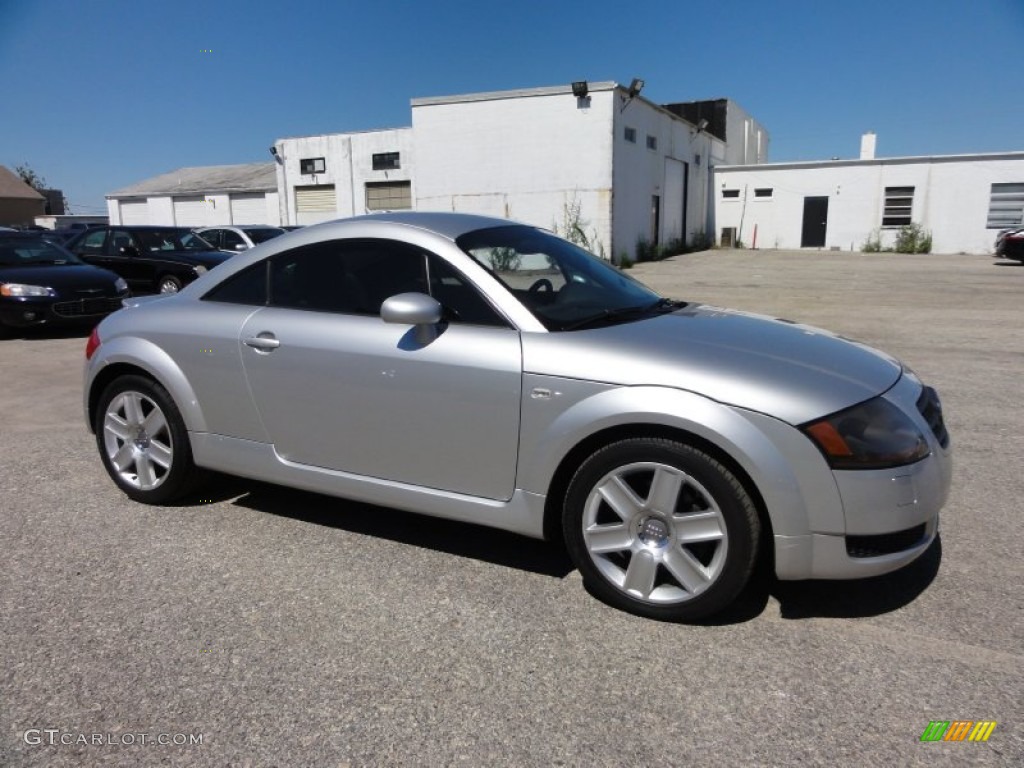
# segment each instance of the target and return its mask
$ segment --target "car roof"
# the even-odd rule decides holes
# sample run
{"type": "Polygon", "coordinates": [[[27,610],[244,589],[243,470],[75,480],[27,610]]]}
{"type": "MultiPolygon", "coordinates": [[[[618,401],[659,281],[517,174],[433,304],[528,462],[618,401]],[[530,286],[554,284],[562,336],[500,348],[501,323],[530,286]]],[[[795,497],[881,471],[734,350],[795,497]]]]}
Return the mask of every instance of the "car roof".
{"type": "Polygon", "coordinates": [[[201,232],[216,229],[237,230],[270,229],[282,229],[282,227],[273,225],[261,224],[246,225],[242,224],[233,224],[229,225],[212,225],[195,228],[195,232],[201,232]]]}
{"type": "Polygon", "coordinates": [[[472,214],[438,212],[402,211],[370,214],[342,220],[333,223],[378,221],[395,223],[430,231],[453,240],[471,231],[496,227],[524,225],[520,222],[508,219],[472,214]]]}
{"type": "MultiPolygon", "coordinates": [[[[103,228],[123,230],[127,229],[139,231],[166,231],[170,230],[188,232],[193,231],[191,227],[175,225],[105,225],[103,228]]],[[[100,227],[94,228],[99,229],[100,227]]]]}

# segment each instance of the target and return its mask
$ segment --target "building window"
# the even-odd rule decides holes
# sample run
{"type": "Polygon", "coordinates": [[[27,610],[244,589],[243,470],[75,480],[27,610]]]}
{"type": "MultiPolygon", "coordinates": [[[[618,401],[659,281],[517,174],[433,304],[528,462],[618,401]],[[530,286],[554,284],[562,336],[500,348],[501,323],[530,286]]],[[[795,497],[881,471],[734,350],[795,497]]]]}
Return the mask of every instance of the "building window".
{"type": "Polygon", "coordinates": [[[882,227],[910,225],[912,218],[912,211],[914,187],[885,187],[885,201],[882,220],[882,227]]]}
{"type": "Polygon", "coordinates": [[[411,194],[411,182],[407,181],[397,182],[367,182],[365,189],[366,209],[370,211],[412,209],[411,194]]]}
{"type": "Polygon", "coordinates": [[[764,199],[771,199],[773,196],[773,188],[755,188],[754,193],[755,198],[764,199]]]}
{"type": "Polygon", "coordinates": [[[374,171],[400,169],[400,152],[389,152],[387,153],[378,153],[372,155],[372,167],[374,171]]]}
{"type": "Polygon", "coordinates": [[[722,189],[722,195],[723,199],[739,199],[739,189],[722,189]]]}
{"type": "Polygon", "coordinates": [[[991,187],[990,202],[986,227],[992,229],[1000,229],[1021,226],[1024,222],[1024,183],[993,183],[991,187]]]}
{"type": "Polygon", "coordinates": [[[300,173],[305,175],[312,174],[325,173],[325,158],[321,157],[319,158],[309,158],[300,160],[300,173]]]}
{"type": "Polygon", "coordinates": [[[636,132],[635,128],[630,127],[626,126],[624,129],[624,137],[626,141],[632,143],[636,144],[636,132]]]}
{"type": "Polygon", "coordinates": [[[657,139],[655,136],[647,135],[646,140],[646,145],[648,149],[653,150],[657,150],[657,139]]]}

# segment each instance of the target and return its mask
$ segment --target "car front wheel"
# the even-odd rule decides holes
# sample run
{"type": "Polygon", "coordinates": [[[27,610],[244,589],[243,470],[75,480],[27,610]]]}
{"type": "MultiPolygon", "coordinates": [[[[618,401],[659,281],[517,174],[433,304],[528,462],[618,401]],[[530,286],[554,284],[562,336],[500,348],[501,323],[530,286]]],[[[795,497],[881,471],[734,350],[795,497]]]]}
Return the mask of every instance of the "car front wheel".
{"type": "Polygon", "coordinates": [[[202,477],[193,462],[186,428],[178,410],[168,392],[156,382],[141,376],[125,375],[111,382],[101,395],[97,411],[95,429],[98,448],[105,468],[116,484],[132,499],[149,504],[163,504],[187,494],[202,477]]]}
{"type": "Polygon", "coordinates": [[[182,282],[176,277],[168,275],[161,278],[159,282],[158,289],[161,294],[171,294],[176,293],[182,289],[182,282]]]}
{"type": "Polygon", "coordinates": [[[657,437],[622,440],[595,452],[581,465],[569,486],[563,516],[563,530],[568,551],[592,592],[613,606],[645,617],[681,621],[697,619],[723,609],[736,598],[749,579],[756,559],[761,525],[753,500],[735,475],[714,457],[690,445],[657,437]]]}

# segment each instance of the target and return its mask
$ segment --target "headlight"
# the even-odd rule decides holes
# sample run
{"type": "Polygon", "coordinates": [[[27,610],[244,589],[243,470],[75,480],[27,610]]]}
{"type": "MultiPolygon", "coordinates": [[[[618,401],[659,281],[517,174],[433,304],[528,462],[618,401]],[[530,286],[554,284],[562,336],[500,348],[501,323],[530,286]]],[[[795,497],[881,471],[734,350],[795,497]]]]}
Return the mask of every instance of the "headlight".
{"type": "Polygon", "coordinates": [[[801,427],[818,447],[834,469],[878,469],[910,464],[927,456],[930,452],[927,442],[910,418],[897,407],[883,398],[879,397],[801,427]]]}
{"type": "Polygon", "coordinates": [[[118,278],[115,282],[114,286],[117,293],[122,293],[127,291],[128,289],[127,283],[124,278],[118,278]]]}
{"type": "Polygon", "coordinates": [[[56,291],[50,287],[24,284],[10,283],[0,284],[0,295],[11,297],[56,297],[56,291]]]}
{"type": "Polygon", "coordinates": [[[197,265],[193,267],[193,268],[197,275],[201,275],[207,272],[207,268],[201,265],[197,265]]]}

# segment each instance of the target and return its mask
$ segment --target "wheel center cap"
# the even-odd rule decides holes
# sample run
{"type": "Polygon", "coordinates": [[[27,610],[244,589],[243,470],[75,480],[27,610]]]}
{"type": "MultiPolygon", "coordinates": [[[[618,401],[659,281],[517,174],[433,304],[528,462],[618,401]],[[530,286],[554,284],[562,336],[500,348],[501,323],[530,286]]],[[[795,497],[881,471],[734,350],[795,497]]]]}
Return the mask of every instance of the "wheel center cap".
{"type": "Polygon", "coordinates": [[[638,537],[644,545],[653,548],[661,548],[667,546],[669,539],[669,528],[665,521],[656,517],[649,517],[640,522],[638,537]]]}
{"type": "Polygon", "coordinates": [[[143,450],[149,447],[150,439],[144,430],[138,429],[134,443],[136,447],[143,450]]]}

